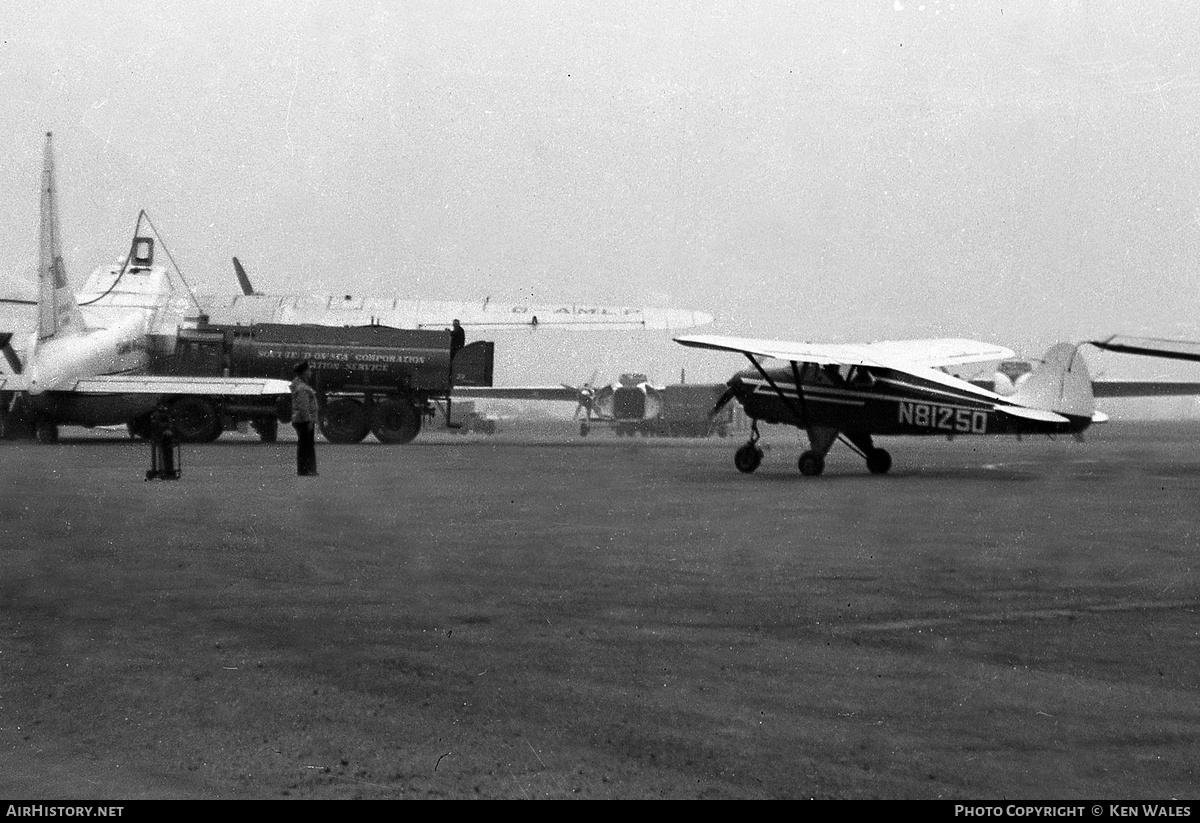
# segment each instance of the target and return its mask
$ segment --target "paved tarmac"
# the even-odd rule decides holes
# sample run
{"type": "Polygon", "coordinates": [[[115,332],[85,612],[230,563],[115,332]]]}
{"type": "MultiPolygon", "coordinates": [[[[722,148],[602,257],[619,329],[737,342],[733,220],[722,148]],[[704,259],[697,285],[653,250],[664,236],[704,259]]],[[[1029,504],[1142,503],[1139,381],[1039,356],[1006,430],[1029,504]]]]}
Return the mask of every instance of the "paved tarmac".
{"type": "Polygon", "coordinates": [[[768,456],[756,475],[742,476],[731,465],[736,441],[424,436],[409,447],[319,445],[320,478],[295,478],[293,445],[233,441],[186,448],[179,482],[143,482],[147,446],[91,436],[54,446],[0,443],[0,792],[27,798],[835,798],[1110,799],[1193,798],[1200,783],[1200,578],[1197,574],[1200,424],[1117,424],[1090,431],[1086,441],[1034,439],[886,440],[895,464],[888,477],[869,476],[859,458],[837,445],[821,478],[800,477],[796,434],[771,428],[768,456]]]}

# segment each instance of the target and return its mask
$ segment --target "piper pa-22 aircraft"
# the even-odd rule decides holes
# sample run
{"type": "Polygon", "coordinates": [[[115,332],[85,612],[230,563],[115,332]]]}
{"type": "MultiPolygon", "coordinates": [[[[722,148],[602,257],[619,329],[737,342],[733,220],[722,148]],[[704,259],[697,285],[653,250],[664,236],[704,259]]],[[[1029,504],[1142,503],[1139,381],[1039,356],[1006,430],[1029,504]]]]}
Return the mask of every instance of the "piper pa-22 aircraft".
{"type": "Polygon", "coordinates": [[[764,455],[759,445],[758,422],[790,424],[806,430],[810,446],[799,458],[800,473],[810,476],[822,474],[829,449],[840,438],[865,459],[869,472],[885,474],[893,462],[887,451],[874,445],[873,435],[1076,434],[1108,416],[1095,411],[1091,380],[1077,346],[1061,342],[1049,350],[1038,367],[1008,397],[989,391],[943,371],[947,368],[1012,358],[1012,350],[986,343],[959,339],[933,339],[850,344],[819,344],[699,335],[674,338],[684,346],[744,354],[753,366],[733,376],[716,409],[736,398],[753,422],[750,440],[735,452],[735,466],[744,474],[756,470],[764,455]],[[785,365],[767,367],[763,360],[784,361],[785,365]]]}
{"type": "Polygon", "coordinates": [[[40,440],[54,441],[60,424],[96,426],[128,423],[149,414],[163,398],[190,395],[288,395],[289,383],[281,380],[236,378],[171,377],[146,375],[150,335],[181,307],[162,266],[153,266],[153,240],[136,236],[118,288],[112,290],[81,311],[68,281],[63,262],[51,135],[47,134],[42,175],[37,327],[24,351],[24,360],[13,350],[11,331],[0,336],[0,344],[8,369],[0,374],[0,413],[8,429],[16,423],[32,423],[40,440]]]}

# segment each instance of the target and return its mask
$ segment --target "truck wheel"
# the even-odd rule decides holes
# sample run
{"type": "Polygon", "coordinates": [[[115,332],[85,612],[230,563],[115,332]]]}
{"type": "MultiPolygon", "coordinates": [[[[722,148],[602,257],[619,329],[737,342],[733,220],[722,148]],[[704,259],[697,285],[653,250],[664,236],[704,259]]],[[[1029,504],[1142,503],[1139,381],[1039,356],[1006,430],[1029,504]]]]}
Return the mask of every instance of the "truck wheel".
{"type": "Polygon", "coordinates": [[[367,413],[361,402],[351,398],[337,398],[326,403],[320,414],[320,427],[323,434],[330,443],[349,444],[361,442],[368,432],[369,425],[367,413]]]}
{"type": "Polygon", "coordinates": [[[177,438],[183,442],[199,443],[215,441],[220,435],[222,430],[220,417],[214,404],[206,398],[195,396],[181,397],[171,404],[171,416],[177,438]]]}
{"type": "Polygon", "coordinates": [[[262,418],[252,421],[252,426],[259,435],[262,442],[269,443],[275,443],[278,439],[278,429],[279,423],[277,419],[273,417],[271,418],[262,418]]]}
{"type": "Polygon", "coordinates": [[[405,444],[411,442],[420,431],[422,423],[421,416],[411,403],[403,400],[385,399],[375,403],[374,414],[371,430],[378,441],[387,444],[405,444]]]}

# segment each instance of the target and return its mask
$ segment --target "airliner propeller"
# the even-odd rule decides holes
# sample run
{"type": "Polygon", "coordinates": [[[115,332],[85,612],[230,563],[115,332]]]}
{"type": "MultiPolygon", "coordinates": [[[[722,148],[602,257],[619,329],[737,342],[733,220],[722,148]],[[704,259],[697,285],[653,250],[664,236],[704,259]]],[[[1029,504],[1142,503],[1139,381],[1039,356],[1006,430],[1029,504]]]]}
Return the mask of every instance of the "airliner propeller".
{"type": "Polygon", "coordinates": [[[590,419],[595,397],[595,393],[594,384],[598,373],[594,371],[588,382],[578,389],[578,396],[577,405],[574,413],[573,418],[578,418],[580,411],[584,411],[590,419]]]}

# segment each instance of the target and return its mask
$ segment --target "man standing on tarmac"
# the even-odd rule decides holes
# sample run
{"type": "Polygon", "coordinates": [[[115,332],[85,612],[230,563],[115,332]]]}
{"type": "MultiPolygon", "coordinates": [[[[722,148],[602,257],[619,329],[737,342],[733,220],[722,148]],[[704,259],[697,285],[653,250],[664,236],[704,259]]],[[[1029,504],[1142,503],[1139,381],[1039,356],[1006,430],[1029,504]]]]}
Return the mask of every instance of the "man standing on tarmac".
{"type": "Polygon", "coordinates": [[[295,377],[291,383],[292,409],[292,422],[297,434],[297,472],[299,476],[318,476],[315,449],[315,427],[319,413],[316,391],[308,384],[309,365],[306,361],[298,364],[295,368],[295,377]]]}
{"type": "Polygon", "coordinates": [[[465,331],[460,324],[459,319],[454,319],[452,323],[450,353],[452,362],[458,352],[465,344],[465,331]]]}

